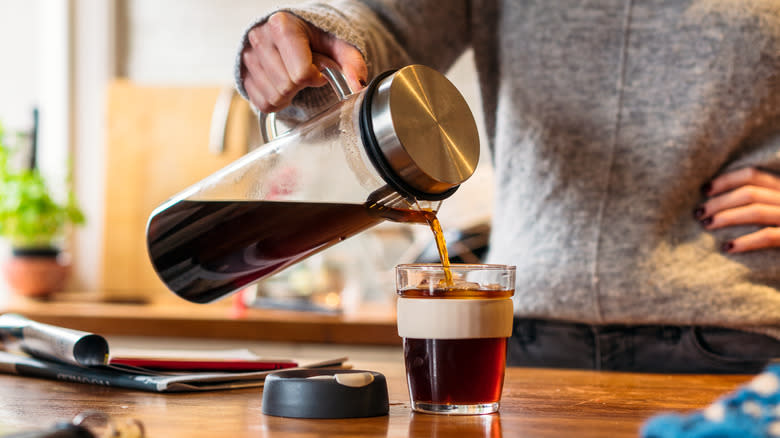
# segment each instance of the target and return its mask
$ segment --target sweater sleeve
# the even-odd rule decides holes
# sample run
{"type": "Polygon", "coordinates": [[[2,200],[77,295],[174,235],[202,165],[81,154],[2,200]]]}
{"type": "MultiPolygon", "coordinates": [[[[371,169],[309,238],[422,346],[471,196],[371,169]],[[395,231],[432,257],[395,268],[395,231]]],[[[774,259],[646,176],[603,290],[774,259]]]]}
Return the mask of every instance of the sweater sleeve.
{"type": "MultiPolygon", "coordinates": [[[[467,1],[405,0],[401,1],[379,0],[335,0],[327,3],[313,2],[277,10],[289,12],[309,23],[355,46],[363,55],[367,63],[369,78],[389,69],[399,68],[412,63],[420,63],[442,71],[448,69],[469,44],[470,36],[469,10],[467,1]]],[[[235,61],[234,72],[237,90],[246,99],[246,91],[243,86],[241,53],[248,43],[248,31],[265,22],[271,14],[267,14],[251,23],[244,31],[235,61]]],[[[331,98],[327,89],[307,90],[300,93],[293,102],[294,106],[318,108],[328,103],[331,98]]],[[[294,119],[301,116],[291,115],[294,119]]]]}

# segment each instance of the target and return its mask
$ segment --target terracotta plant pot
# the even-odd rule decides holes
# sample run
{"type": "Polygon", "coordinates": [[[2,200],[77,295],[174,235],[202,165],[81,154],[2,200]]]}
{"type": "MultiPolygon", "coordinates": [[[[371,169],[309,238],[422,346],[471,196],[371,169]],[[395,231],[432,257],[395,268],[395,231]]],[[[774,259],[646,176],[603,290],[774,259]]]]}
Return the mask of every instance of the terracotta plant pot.
{"type": "Polygon", "coordinates": [[[63,289],[69,272],[69,264],[59,256],[59,250],[45,248],[47,249],[13,249],[13,256],[8,260],[3,268],[6,280],[10,287],[18,294],[30,297],[43,298],[63,289]]]}

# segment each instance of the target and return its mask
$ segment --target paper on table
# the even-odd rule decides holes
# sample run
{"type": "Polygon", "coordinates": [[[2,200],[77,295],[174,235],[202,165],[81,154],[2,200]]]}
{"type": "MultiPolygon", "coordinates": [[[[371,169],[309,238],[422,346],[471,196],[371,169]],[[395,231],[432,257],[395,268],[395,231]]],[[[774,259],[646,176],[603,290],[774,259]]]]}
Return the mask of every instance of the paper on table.
{"type": "Polygon", "coordinates": [[[190,359],[255,360],[261,357],[246,348],[230,349],[196,350],[187,349],[153,348],[155,349],[144,348],[113,347],[110,355],[111,359],[120,357],[125,358],[149,358],[172,359],[190,359]]]}
{"type": "MultiPolygon", "coordinates": [[[[259,387],[263,386],[265,377],[274,371],[245,372],[241,373],[227,372],[193,373],[152,373],[147,370],[137,372],[131,369],[126,370],[116,367],[83,367],[13,354],[0,351],[0,372],[35,377],[71,382],[92,384],[110,387],[120,387],[153,392],[184,392],[259,387]]],[[[329,360],[302,362],[301,368],[345,367],[346,356],[329,360]]]]}
{"type": "Polygon", "coordinates": [[[86,332],[35,322],[17,314],[6,313],[0,316],[0,336],[6,344],[6,348],[11,349],[17,348],[32,356],[86,366],[97,365],[104,365],[108,363],[108,343],[102,336],[86,332]]]}
{"type": "Polygon", "coordinates": [[[161,370],[239,371],[263,371],[296,367],[298,363],[290,359],[262,357],[247,349],[194,350],[164,349],[113,348],[109,362],[110,365],[121,365],[161,370]]]}

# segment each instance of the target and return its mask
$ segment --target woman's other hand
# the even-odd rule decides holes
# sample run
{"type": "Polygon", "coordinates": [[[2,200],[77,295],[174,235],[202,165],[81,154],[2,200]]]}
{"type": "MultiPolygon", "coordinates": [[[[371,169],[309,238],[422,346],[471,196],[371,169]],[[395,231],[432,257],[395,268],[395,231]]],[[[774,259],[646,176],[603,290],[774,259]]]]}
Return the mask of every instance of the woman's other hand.
{"type": "Polygon", "coordinates": [[[711,230],[737,225],[759,225],[764,227],[757,231],[723,243],[720,248],[726,253],[737,253],[768,248],[780,247],[780,177],[754,168],[745,168],[720,175],[701,189],[709,199],[695,210],[694,215],[706,229],[711,230]]]}
{"type": "Polygon", "coordinates": [[[319,87],[327,83],[317,62],[320,55],[333,59],[345,74],[352,90],[359,90],[366,84],[367,68],[361,53],[352,45],[307,23],[290,13],[279,12],[270,16],[266,22],[251,29],[248,34],[249,43],[242,52],[242,78],[244,87],[251,102],[261,111],[267,113],[279,111],[290,104],[294,96],[301,90],[307,87],[319,87]]]}

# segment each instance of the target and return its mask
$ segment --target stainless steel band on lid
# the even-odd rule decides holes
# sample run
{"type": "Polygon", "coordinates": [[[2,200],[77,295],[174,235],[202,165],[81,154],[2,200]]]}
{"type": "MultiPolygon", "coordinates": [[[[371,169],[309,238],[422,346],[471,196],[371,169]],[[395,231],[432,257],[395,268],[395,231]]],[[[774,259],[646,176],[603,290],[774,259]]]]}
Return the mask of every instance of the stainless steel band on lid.
{"type": "Polygon", "coordinates": [[[472,175],[478,162],[480,149],[476,124],[466,101],[451,82],[443,75],[428,67],[417,65],[411,65],[393,72],[389,72],[379,76],[369,85],[361,112],[361,132],[364,142],[380,172],[400,193],[420,199],[443,199],[451,195],[458,186],[472,175]]]}

